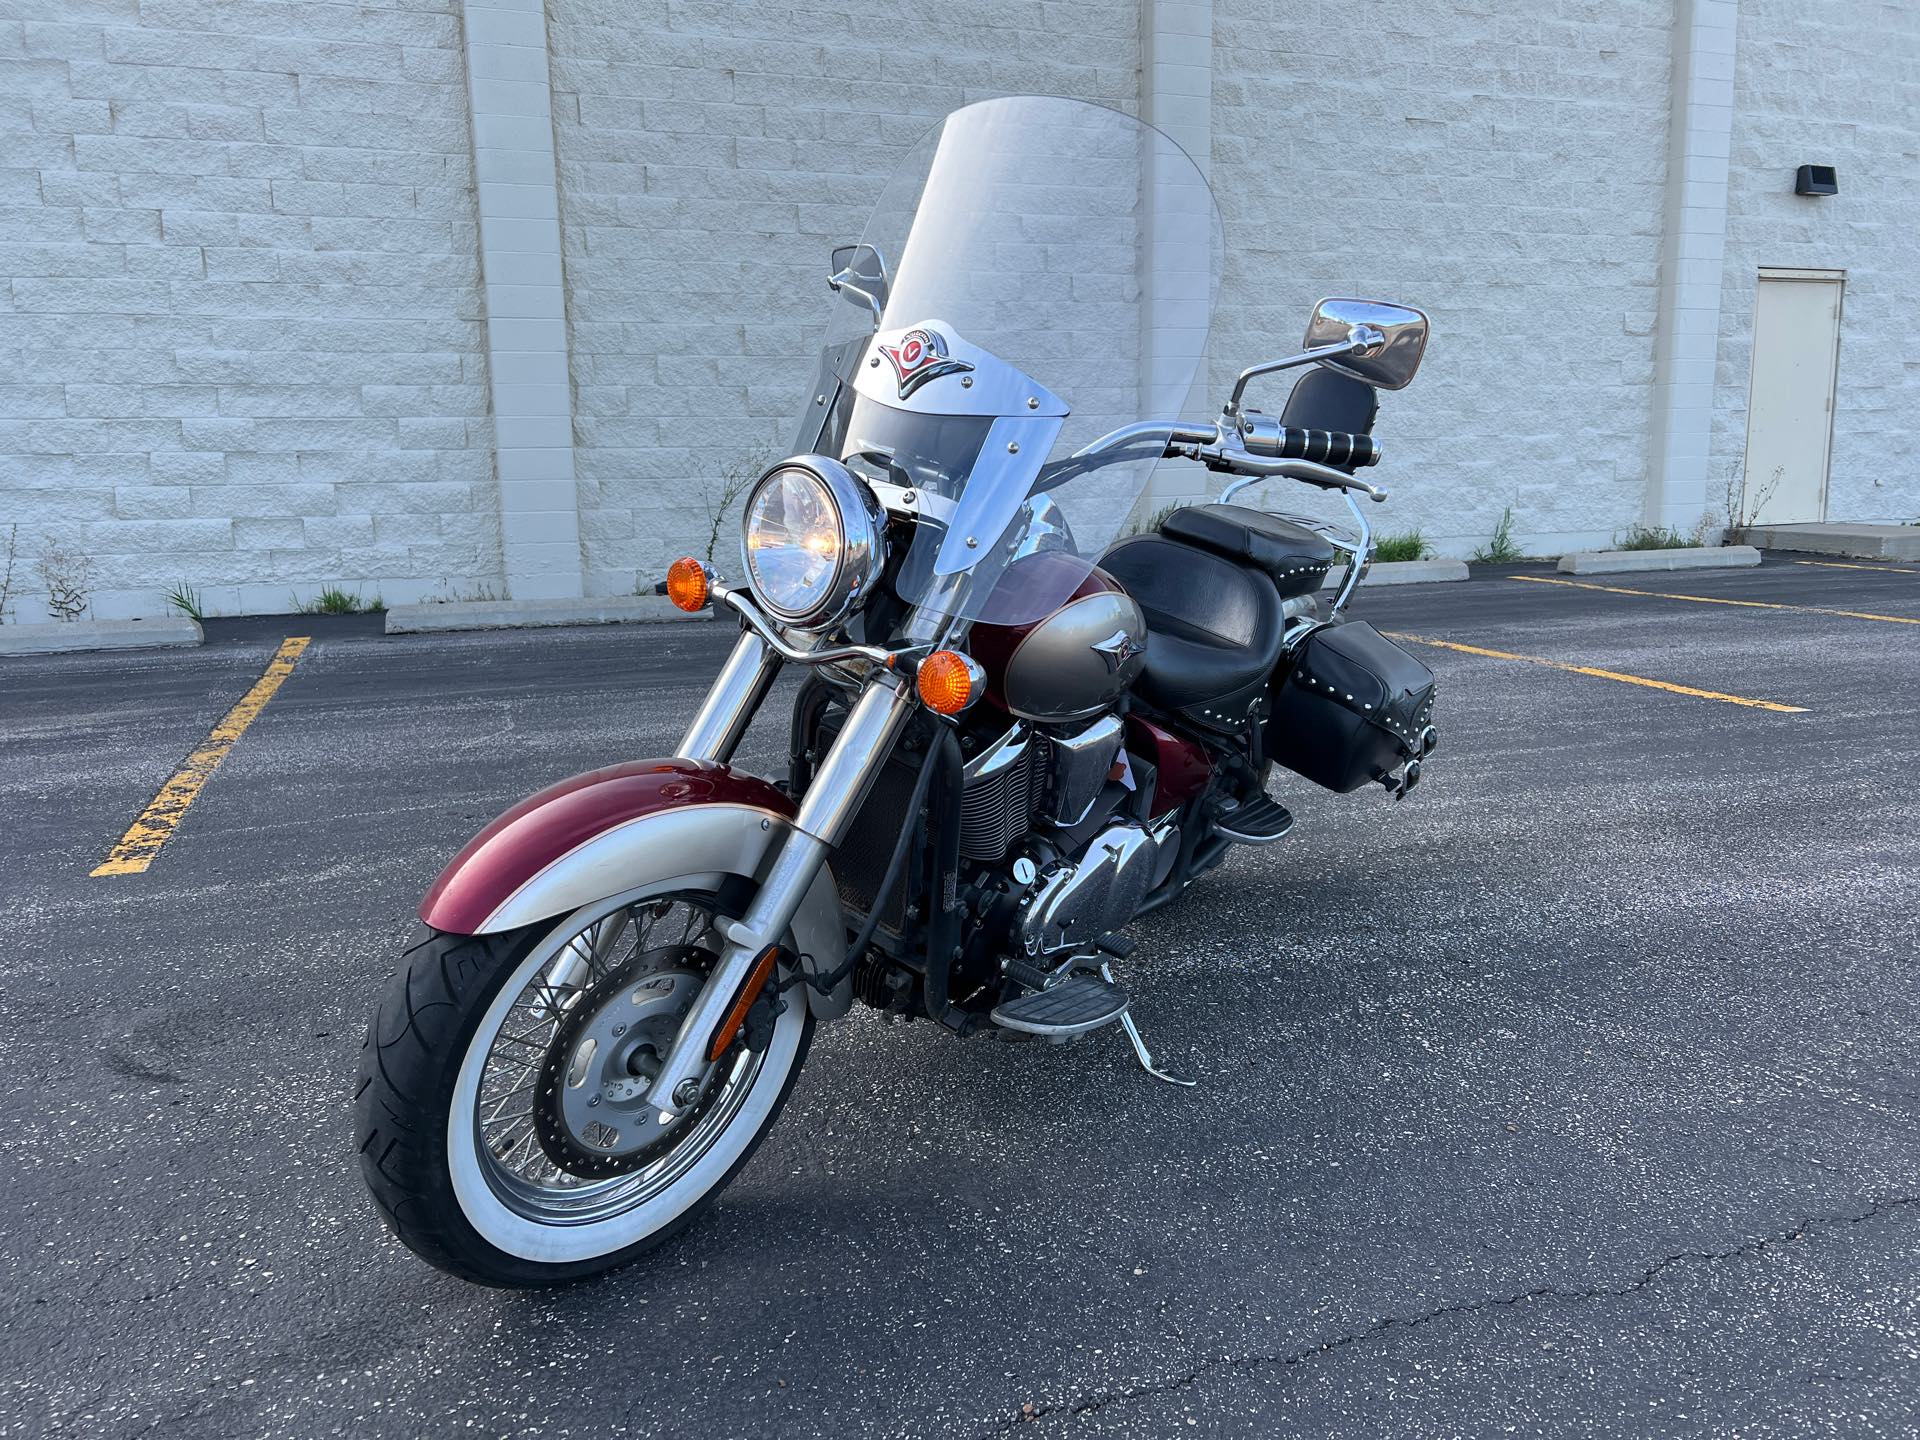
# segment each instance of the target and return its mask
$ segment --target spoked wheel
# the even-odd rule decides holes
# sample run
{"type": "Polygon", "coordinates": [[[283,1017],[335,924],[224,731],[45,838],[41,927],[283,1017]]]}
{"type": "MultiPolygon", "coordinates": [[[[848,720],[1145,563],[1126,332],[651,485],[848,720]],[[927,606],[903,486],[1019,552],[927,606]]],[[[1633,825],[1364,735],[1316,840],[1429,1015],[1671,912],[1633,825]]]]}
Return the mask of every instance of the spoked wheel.
{"type": "Polygon", "coordinates": [[[792,993],[767,1034],[737,1039],[704,1074],[699,1100],[676,1117],[649,1106],[646,1093],[721,949],[718,917],[738,914],[744,897],[699,890],[666,890],[586,918],[492,936],[431,935],[413,950],[369,1031],[356,1107],[363,1171],[386,1219],[404,1244],[442,1269],[485,1284],[538,1285],[578,1278],[633,1259],[690,1221],[745,1161],[777,1113],[803,1062],[811,1026],[804,998],[792,993]]]}

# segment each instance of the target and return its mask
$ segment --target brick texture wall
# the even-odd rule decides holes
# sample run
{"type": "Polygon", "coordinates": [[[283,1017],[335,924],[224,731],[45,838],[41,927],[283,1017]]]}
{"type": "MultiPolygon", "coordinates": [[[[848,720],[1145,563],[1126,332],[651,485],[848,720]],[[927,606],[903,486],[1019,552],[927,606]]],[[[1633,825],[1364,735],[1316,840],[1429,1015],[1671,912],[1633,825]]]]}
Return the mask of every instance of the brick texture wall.
{"type": "MultiPolygon", "coordinates": [[[[159,613],[165,588],[184,578],[216,612],[275,612],[331,583],[398,601],[497,583],[499,538],[486,401],[466,103],[456,0],[344,5],[276,0],[62,0],[0,5],[0,541],[16,525],[22,582],[47,538],[92,557],[93,612],[104,617],[159,613]]],[[[18,599],[17,619],[45,619],[31,593],[18,599]]]]}
{"type": "MultiPolygon", "coordinates": [[[[589,593],[622,593],[661,574],[674,554],[704,550],[723,477],[784,455],[814,370],[812,353],[832,302],[824,283],[828,249],[857,235],[893,164],[947,111],[974,100],[1011,92],[1078,96],[1137,110],[1138,12],[1134,4],[1001,0],[961,7],[924,0],[832,0],[818,6],[685,4],[677,0],[549,0],[554,105],[576,403],[576,456],[589,593]]],[[[729,518],[715,551],[723,566],[737,570],[737,531],[729,518]]]]}
{"type": "MultiPolygon", "coordinates": [[[[1293,348],[1316,297],[1344,293],[1405,299],[1430,311],[1436,333],[1421,380],[1383,402],[1385,529],[1417,527],[1444,553],[1469,553],[1512,505],[1521,545],[1543,552],[1603,545],[1641,515],[1648,475],[1672,75],[1674,0],[1547,0],[1530,5],[1388,0],[1347,11],[1312,0],[1213,0],[1210,11],[1158,0],[1167,55],[1143,54],[1140,0],[819,0],[813,4],[550,0],[546,13],[581,545],[590,593],[626,593],[705,540],[723,483],[785,450],[831,300],[822,284],[828,246],[855,237],[890,168],[941,114],[975,99],[1020,92],[1086,97],[1138,113],[1145,58],[1213,69],[1166,102],[1184,134],[1212,128],[1211,173],[1226,225],[1226,268],[1205,403],[1216,406],[1239,367],[1293,348]]],[[[153,614],[176,579],[196,585],[214,612],[276,611],[330,583],[397,601],[504,589],[460,0],[0,0],[0,533],[18,531],[17,619],[40,619],[31,562],[48,539],[91,557],[96,615],[153,614]]],[[[1754,275],[1762,264],[1848,269],[1830,510],[1838,518],[1920,516],[1920,480],[1904,465],[1920,383],[1907,338],[1920,294],[1912,76],[1920,66],[1920,10],[1871,0],[1741,0],[1712,470],[1732,479],[1742,458],[1754,275]],[[1836,163],[1842,195],[1812,202],[1789,193],[1794,165],[1836,163]]],[[[1267,498],[1311,509],[1325,502],[1300,487],[1270,486],[1267,498]]],[[[1254,402],[1278,408],[1283,381],[1259,385],[1254,402]]],[[[715,553],[729,564],[736,545],[728,516],[715,553]]]]}
{"type": "MultiPolygon", "coordinates": [[[[1227,231],[1227,269],[1211,353],[1215,394],[1224,396],[1238,367],[1297,347],[1314,301],[1328,294],[1403,300],[1429,312],[1434,332],[1423,371],[1408,390],[1383,395],[1378,431],[1389,457],[1376,475],[1393,496],[1368,517],[1389,531],[1416,527],[1444,553],[1466,554],[1490,535],[1504,506],[1513,506],[1517,539],[1529,550],[1553,552],[1602,544],[1637,517],[1646,478],[1669,90],[1672,7],[1663,0],[1489,6],[1448,0],[1380,0],[1357,29],[1329,23],[1328,7],[1310,0],[1215,0],[1213,181],[1227,231]]],[[[1270,503],[1344,516],[1304,487],[1276,481],[1262,492],[1270,503]]],[[[1249,402],[1278,410],[1285,379],[1256,383],[1249,402]]]]}
{"type": "Polygon", "coordinates": [[[1738,489],[1746,443],[1748,386],[1757,273],[1761,266],[1846,270],[1828,499],[1830,517],[1903,523],[1920,522],[1920,476],[1911,459],[1920,404],[1920,350],[1913,342],[1912,316],[1920,312],[1920,229],[1913,206],[1920,187],[1920,86],[1920,7],[1851,0],[1810,7],[1785,0],[1742,0],[1736,65],[1728,228],[1721,314],[1713,453],[1715,490],[1738,489]],[[1839,170],[1840,194],[1829,198],[1794,195],[1794,171],[1802,163],[1831,164],[1839,170]]]}

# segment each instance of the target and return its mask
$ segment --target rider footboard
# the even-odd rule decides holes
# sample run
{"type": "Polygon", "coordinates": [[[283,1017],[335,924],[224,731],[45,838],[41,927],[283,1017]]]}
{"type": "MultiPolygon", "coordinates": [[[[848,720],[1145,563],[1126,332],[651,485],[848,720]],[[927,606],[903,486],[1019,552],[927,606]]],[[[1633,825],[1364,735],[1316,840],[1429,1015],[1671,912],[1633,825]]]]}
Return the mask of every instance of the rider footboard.
{"type": "Polygon", "coordinates": [[[1362,621],[1314,629],[1301,643],[1292,667],[1278,688],[1266,735],[1267,755],[1328,789],[1347,793],[1371,781],[1387,781],[1403,763],[1419,758],[1432,747],[1431,719],[1436,679],[1422,662],[1362,621]]]}

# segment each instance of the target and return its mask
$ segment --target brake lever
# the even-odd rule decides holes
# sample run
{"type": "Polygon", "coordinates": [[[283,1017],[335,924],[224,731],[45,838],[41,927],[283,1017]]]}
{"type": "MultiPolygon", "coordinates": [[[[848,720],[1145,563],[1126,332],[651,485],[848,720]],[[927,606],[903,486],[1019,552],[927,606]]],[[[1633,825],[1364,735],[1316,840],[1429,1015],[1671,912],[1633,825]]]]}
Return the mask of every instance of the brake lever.
{"type": "Polygon", "coordinates": [[[1226,470],[1241,477],[1227,486],[1218,498],[1220,504],[1241,490],[1270,478],[1290,478],[1325,489],[1362,493],[1376,503],[1385,501],[1389,494],[1387,489],[1359,479],[1335,468],[1304,460],[1268,460],[1248,454],[1210,447],[1194,455],[1212,468],[1226,470]]]}

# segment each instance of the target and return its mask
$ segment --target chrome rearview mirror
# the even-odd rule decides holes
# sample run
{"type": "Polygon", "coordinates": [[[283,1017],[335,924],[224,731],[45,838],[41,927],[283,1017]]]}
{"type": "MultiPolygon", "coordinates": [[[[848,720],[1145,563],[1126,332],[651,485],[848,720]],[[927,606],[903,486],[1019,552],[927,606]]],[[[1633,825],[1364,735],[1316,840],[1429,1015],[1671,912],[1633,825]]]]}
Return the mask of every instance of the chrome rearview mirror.
{"type": "Polygon", "coordinates": [[[1245,388],[1255,377],[1308,364],[1317,364],[1378,389],[1398,390],[1411,382],[1422,360],[1428,331],[1427,317],[1418,310],[1385,302],[1332,298],[1322,300],[1314,310],[1301,351],[1285,358],[1263,362],[1242,371],[1222,412],[1226,418],[1240,416],[1245,388]]]}
{"type": "Polygon", "coordinates": [[[829,288],[837,292],[848,293],[870,307],[877,330],[886,305],[890,286],[885,261],[877,249],[869,243],[839,245],[830,252],[829,288]]]}
{"type": "Polygon", "coordinates": [[[1329,297],[1317,304],[1302,344],[1304,352],[1337,347],[1340,353],[1316,360],[1318,364],[1382,390],[1398,390],[1409,384],[1420,366],[1428,334],[1428,318],[1417,309],[1378,301],[1329,297]]]}

